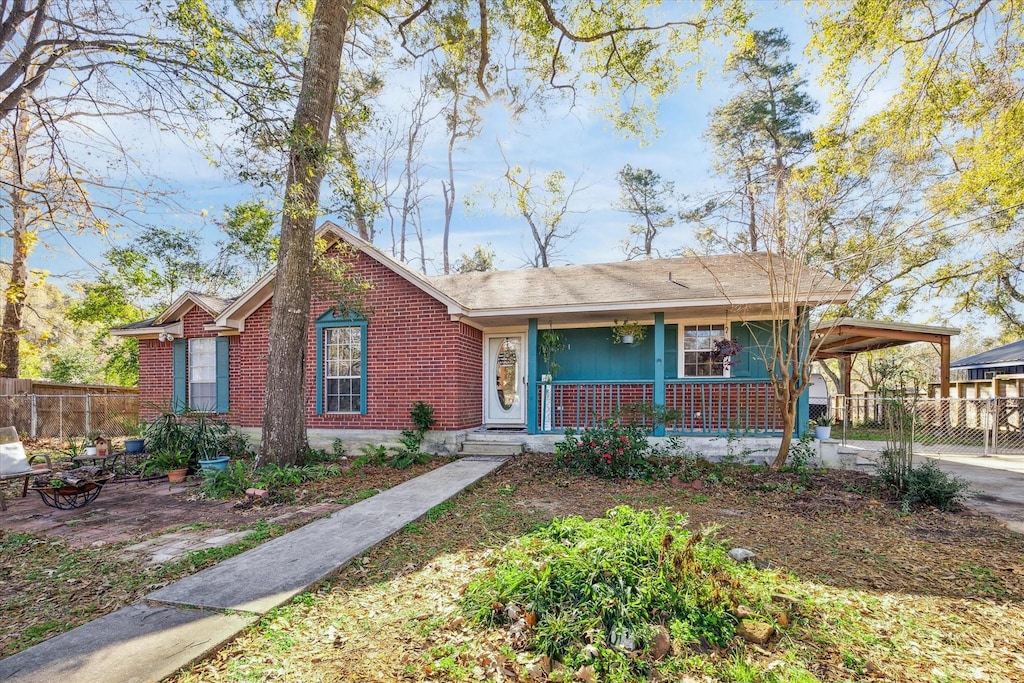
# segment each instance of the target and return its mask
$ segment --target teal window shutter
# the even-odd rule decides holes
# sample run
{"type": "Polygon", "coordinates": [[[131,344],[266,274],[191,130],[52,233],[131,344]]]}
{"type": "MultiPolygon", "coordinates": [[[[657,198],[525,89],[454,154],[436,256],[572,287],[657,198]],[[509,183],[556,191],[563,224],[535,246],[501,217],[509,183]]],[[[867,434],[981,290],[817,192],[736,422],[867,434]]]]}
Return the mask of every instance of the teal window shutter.
{"type": "Polygon", "coordinates": [[[229,412],[229,337],[216,337],[216,396],[215,413],[225,413],[229,412]]]}
{"type": "Polygon", "coordinates": [[[187,405],[187,370],[186,366],[187,350],[187,339],[174,339],[172,343],[172,356],[173,362],[172,379],[172,395],[171,406],[174,413],[183,413],[187,405]]]}

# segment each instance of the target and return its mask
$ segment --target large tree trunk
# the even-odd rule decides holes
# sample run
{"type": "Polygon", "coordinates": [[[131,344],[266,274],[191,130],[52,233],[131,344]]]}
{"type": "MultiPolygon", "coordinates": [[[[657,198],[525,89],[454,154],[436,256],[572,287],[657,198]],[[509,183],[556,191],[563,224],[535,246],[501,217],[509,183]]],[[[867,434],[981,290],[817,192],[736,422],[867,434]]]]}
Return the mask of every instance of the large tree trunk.
{"type": "Polygon", "coordinates": [[[11,166],[9,196],[12,214],[11,231],[13,247],[10,277],[5,291],[2,327],[0,331],[0,378],[18,378],[20,366],[19,346],[23,323],[23,309],[26,296],[28,276],[27,259],[29,248],[26,238],[28,230],[28,218],[24,192],[28,146],[29,124],[27,111],[20,110],[13,126],[14,145],[10,155],[11,166]]]}
{"type": "Polygon", "coordinates": [[[330,129],[340,73],[341,54],[352,0],[317,0],[313,16],[308,49],[290,143],[289,164],[269,334],[267,383],[258,466],[267,462],[294,463],[306,449],[305,410],[305,355],[310,316],[311,272],[314,254],[314,237],[321,185],[325,173],[330,129]]]}

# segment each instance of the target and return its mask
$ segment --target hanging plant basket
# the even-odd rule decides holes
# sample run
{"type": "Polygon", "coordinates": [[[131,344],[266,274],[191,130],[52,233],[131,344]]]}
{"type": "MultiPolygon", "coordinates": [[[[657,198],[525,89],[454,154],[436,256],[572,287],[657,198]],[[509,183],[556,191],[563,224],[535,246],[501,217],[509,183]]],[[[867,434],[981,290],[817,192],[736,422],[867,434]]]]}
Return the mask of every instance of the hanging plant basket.
{"type": "Polygon", "coordinates": [[[612,335],[613,343],[630,345],[639,344],[645,340],[647,328],[638,322],[632,322],[625,320],[621,323],[616,320],[612,328],[612,335]]]}

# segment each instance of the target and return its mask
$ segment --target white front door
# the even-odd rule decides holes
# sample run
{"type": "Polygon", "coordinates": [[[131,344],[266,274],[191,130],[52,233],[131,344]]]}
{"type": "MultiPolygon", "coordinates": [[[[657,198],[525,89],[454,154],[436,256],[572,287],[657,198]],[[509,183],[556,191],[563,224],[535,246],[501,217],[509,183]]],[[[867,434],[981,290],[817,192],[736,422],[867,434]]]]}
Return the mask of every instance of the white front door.
{"type": "Polygon", "coordinates": [[[524,334],[512,334],[487,337],[484,370],[484,416],[486,424],[517,425],[524,425],[526,414],[526,382],[527,372],[524,334]]]}

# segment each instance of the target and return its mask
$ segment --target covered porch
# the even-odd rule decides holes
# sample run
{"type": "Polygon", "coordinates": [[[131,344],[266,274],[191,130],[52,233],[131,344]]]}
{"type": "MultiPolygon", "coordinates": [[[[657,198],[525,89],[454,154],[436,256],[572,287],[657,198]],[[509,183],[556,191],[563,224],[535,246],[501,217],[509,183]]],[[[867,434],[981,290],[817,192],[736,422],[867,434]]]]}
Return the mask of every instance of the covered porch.
{"type": "MultiPolygon", "coordinates": [[[[614,344],[611,331],[613,321],[543,328],[538,318],[529,318],[526,345],[529,383],[526,389],[526,432],[530,434],[553,434],[594,425],[610,417],[625,415],[649,428],[654,436],[780,436],[783,423],[760,349],[771,330],[771,323],[731,321],[724,309],[720,315],[699,319],[674,316],[668,321],[664,312],[655,312],[651,318],[638,318],[646,327],[646,339],[640,344],[614,344]],[[738,356],[718,365],[723,370],[696,377],[693,358],[708,354],[697,347],[712,338],[736,339],[742,347],[738,356]],[[545,331],[558,333],[565,341],[565,348],[557,354],[557,372],[552,373],[539,352],[540,337],[545,331]]],[[[807,424],[808,397],[802,396],[798,406],[798,425],[807,424]]]]}

